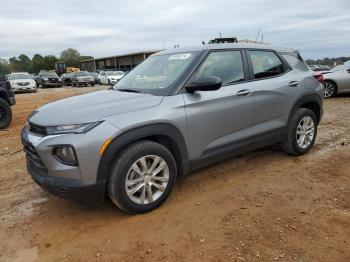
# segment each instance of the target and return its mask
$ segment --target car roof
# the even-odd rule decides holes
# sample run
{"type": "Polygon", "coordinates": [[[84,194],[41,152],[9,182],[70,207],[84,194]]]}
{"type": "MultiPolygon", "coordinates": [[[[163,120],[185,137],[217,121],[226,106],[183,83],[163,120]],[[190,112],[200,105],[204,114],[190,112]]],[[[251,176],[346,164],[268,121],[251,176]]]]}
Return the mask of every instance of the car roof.
{"type": "Polygon", "coordinates": [[[233,49],[263,49],[261,50],[267,49],[276,51],[282,53],[296,52],[297,50],[290,48],[282,47],[278,47],[266,44],[261,44],[241,43],[227,43],[223,44],[209,44],[183,48],[177,48],[165,50],[157,53],[151,56],[179,53],[187,52],[202,51],[208,50],[233,49]]]}
{"type": "Polygon", "coordinates": [[[11,74],[10,72],[10,76],[12,74],[30,74],[26,72],[13,72],[11,74]]]}

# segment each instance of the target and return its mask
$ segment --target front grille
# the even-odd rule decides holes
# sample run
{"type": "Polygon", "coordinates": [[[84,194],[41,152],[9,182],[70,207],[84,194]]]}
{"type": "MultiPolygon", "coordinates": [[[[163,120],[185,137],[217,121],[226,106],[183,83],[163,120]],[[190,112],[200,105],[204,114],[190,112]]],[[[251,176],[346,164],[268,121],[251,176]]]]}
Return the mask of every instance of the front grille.
{"type": "Polygon", "coordinates": [[[45,165],[44,164],[36,150],[33,145],[28,142],[24,140],[22,140],[24,147],[23,149],[26,155],[26,157],[31,163],[37,167],[41,168],[42,169],[46,169],[45,165]]]}
{"type": "Polygon", "coordinates": [[[43,136],[47,135],[47,133],[46,128],[41,126],[30,123],[29,122],[28,129],[29,131],[35,134],[41,135],[43,136]]]}
{"type": "Polygon", "coordinates": [[[52,83],[58,83],[58,79],[56,78],[49,78],[49,82],[52,83]]]}
{"type": "Polygon", "coordinates": [[[19,86],[26,86],[30,84],[29,82],[21,82],[16,84],[19,86]]]}

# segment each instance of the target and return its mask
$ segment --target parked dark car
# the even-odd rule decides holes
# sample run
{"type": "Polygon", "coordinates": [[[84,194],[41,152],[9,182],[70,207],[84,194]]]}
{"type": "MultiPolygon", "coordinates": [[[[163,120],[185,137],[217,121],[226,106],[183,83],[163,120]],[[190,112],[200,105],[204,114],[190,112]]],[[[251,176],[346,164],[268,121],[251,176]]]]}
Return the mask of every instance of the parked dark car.
{"type": "Polygon", "coordinates": [[[89,72],[90,75],[94,78],[95,82],[96,85],[98,82],[98,75],[100,75],[96,72],[89,72]]]}
{"type": "Polygon", "coordinates": [[[72,84],[72,80],[71,82],[72,74],[74,73],[66,73],[62,74],[60,78],[59,77],[59,81],[63,84],[62,85],[66,86],[70,86],[72,84]]]}
{"type": "Polygon", "coordinates": [[[0,79],[0,130],[9,126],[12,120],[12,113],[11,106],[15,105],[16,101],[15,99],[15,95],[13,91],[11,91],[10,85],[4,80],[6,79],[0,79]]]}
{"type": "Polygon", "coordinates": [[[62,83],[59,81],[59,77],[56,73],[51,71],[41,70],[38,75],[35,79],[37,86],[38,87],[42,86],[42,88],[51,87],[62,87],[62,83]]]}

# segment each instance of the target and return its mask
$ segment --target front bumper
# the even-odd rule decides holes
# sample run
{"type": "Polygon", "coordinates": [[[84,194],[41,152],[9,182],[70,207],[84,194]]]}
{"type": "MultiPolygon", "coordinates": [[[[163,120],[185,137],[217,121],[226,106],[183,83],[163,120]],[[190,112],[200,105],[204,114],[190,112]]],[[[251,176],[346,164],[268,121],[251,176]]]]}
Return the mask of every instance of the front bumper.
{"type": "Polygon", "coordinates": [[[36,86],[32,86],[28,85],[26,86],[16,86],[12,87],[12,91],[15,92],[23,92],[30,91],[34,91],[36,90],[36,86]]]}
{"type": "Polygon", "coordinates": [[[105,121],[95,128],[84,134],[71,134],[48,136],[39,135],[28,130],[26,125],[22,130],[21,136],[27,161],[27,170],[34,180],[45,190],[54,195],[79,202],[94,203],[98,203],[104,201],[106,180],[97,181],[97,171],[100,160],[99,150],[104,141],[113,135],[118,129],[112,125],[105,121]],[[58,160],[53,154],[54,148],[60,145],[72,145],[76,152],[78,160],[78,166],[72,166],[66,165],[58,160]]]}
{"type": "Polygon", "coordinates": [[[45,170],[36,166],[27,158],[27,169],[34,181],[41,187],[46,191],[51,194],[65,199],[76,201],[81,203],[96,204],[104,202],[105,190],[105,181],[99,181],[94,184],[90,185],[83,185],[78,181],[73,179],[56,177],[51,177],[47,176],[45,170]]]}
{"type": "Polygon", "coordinates": [[[13,106],[16,104],[16,99],[14,95],[13,97],[11,97],[9,98],[10,102],[10,105],[13,106]]]}

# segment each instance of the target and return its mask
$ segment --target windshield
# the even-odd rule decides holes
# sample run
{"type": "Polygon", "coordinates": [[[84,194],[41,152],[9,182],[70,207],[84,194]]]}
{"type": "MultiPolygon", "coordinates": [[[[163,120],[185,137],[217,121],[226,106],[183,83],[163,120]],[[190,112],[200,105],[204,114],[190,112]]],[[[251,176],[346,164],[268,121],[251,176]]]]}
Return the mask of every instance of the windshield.
{"type": "Polygon", "coordinates": [[[107,72],[107,75],[110,76],[121,76],[125,74],[124,72],[120,71],[113,71],[111,72],[107,72]]]}
{"type": "Polygon", "coordinates": [[[12,80],[27,79],[33,79],[33,77],[31,75],[27,74],[12,74],[10,78],[12,80]]]}
{"type": "Polygon", "coordinates": [[[339,65],[335,67],[331,70],[332,72],[339,71],[345,69],[345,65],[339,65]]]}
{"type": "Polygon", "coordinates": [[[130,89],[146,93],[149,93],[157,95],[165,95],[171,86],[181,75],[188,67],[194,58],[198,56],[199,52],[191,52],[187,53],[183,53],[151,56],[127,74],[113,87],[115,90],[122,89],[130,89]]]}
{"type": "Polygon", "coordinates": [[[78,72],[74,75],[77,77],[84,76],[89,76],[91,75],[87,72],[78,72]]]}
{"type": "Polygon", "coordinates": [[[54,77],[58,78],[58,75],[54,72],[44,72],[42,75],[45,77],[54,77]]]}

